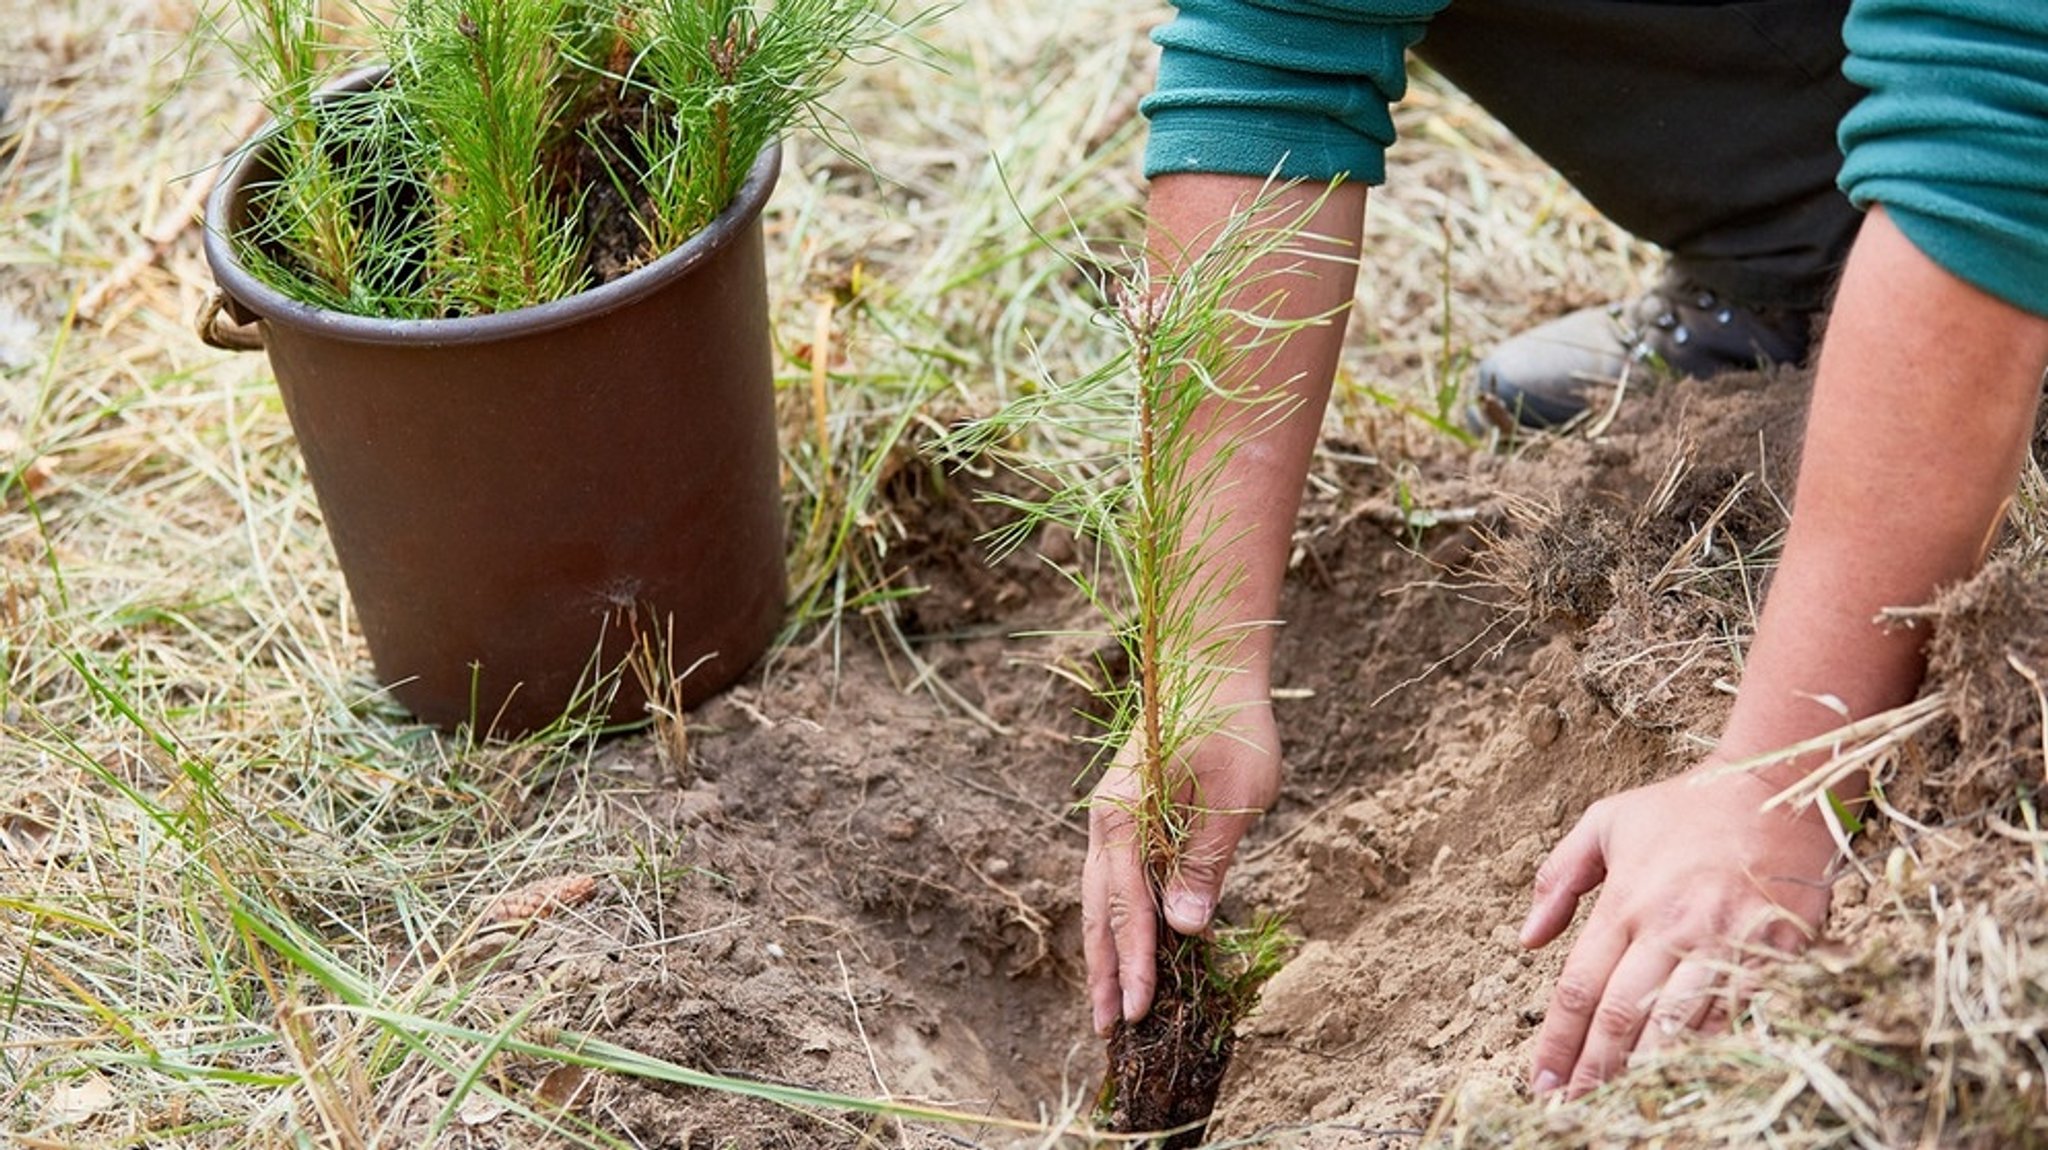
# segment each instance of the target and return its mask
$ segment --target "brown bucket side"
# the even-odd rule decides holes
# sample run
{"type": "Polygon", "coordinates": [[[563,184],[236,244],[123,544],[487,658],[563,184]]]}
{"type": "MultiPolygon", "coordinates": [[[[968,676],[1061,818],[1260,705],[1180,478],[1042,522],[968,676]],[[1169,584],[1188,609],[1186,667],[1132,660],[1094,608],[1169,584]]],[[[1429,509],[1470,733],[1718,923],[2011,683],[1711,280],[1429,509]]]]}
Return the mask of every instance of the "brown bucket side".
{"type": "MultiPolygon", "coordinates": [[[[616,671],[639,635],[653,636],[665,666],[683,677],[674,702],[687,707],[732,683],[766,650],[781,622],[786,592],[761,211],[780,166],[773,146],[759,158],[736,204],[685,247],[615,282],[563,301],[507,313],[451,320],[381,321],[305,307],[256,282],[236,260],[226,238],[245,218],[252,161],[246,155],[217,190],[208,214],[207,254],[234,307],[255,316],[378,674],[401,703],[424,721],[512,736],[554,722],[598,673],[616,671]]],[[[623,672],[608,717],[625,722],[646,713],[637,675],[623,672]]]]}

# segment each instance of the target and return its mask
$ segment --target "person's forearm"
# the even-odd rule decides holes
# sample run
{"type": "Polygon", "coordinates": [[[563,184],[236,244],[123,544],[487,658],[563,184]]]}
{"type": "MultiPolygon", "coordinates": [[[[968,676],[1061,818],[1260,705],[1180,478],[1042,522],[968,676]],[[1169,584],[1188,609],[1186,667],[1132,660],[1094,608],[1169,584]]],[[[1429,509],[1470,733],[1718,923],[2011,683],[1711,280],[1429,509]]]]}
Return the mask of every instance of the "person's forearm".
{"type": "MultiPolygon", "coordinates": [[[[2048,348],[2048,324],[1966,284],[1924,257],[1880,211],[1872,211],[1849,259],[1821,355],[1787,544],[1722,742],[1701,770],[1596,801],[1538,870],[1522,943],[1542,947],[1563,933],[1584,895],[1601,891],[1553,989],[1531,1064],[1531,1090],[1580,1096],[1681,1033],[1735,1015],[1749,992],[1739,971],[1760,954],[1803,950],[1826,920],[1837,837],[1813,809],[1760,811],[1759,798],[1799,780],[1816,755],[1729,777],[1720,766],[1789,747],[1839,726],[1909,699],[1921,678],[1923,634],[1887,633],[1875,617],[1884,607],[1918,605],[1979,566],[2024,456],[2048,348]]],[[[1835,783],[1835,798],[1854,802],[1866,785],[1854,778],[1835,783]]]]}
{"type": "MultiPolygon", "coordinates": [[[[1845,272],[1819,362],[1788,539],[1717,757],[1731,762],[1785,747],[1841,725],[1843,716],[1818,698],[1836,699],[1852,718],[1862,718],[1912,699],[1923,672],[1924,628],[1886,630],[1875,619],[1883,608],[1925,605],[1939,587],[1967,577],[1981,565],[2024,459],[2048,353],[2048,322],[1981,292],[1936,266],[1874,209],[1845,272]]],[[[1794,781],[1808,764],[1790,763],[1764,773],[1779,786],[1794,781]]]]}
{"type": "MultiPolygon", "coordinates": [[[[1255,625],[1275,619],[1299,502],[1342,343],[1347,307],[1353,294],[1366,188],[1347,184],[1331,191],[1308,224],[1296,252],[1278,255],[1252,270],[1249,306],[1278,286],[1286,293],[1269,319],[1286,322],[1328,316],[1291,332],[1276,352],[1254,354],[1251,378],[1224,381],[1263,392],[1286,391],[1289,408],[1278,421],[1262,420],[1255,407],[1226,400],[1212,401],[1204,411],[1215,440],[1230,440],[1235,425],[1257,424],[1257,431],[1238,441],[1220,476],[1220,489],[1210,501],[1209,561],[1219,569],[1236,568],[1242,575],[1205,621],[1205,630],[1245,628],[1231,661],[1254,675],[1256,693],[1263,693],[1273,640],[1270,629],[1255,625]],[[1304,263],[1314,274],[1261,278],[1262,271],[1304,263]]],[[[1174,271],[1210,244],[1223,221],[1258,199],[1267,186],[1263,180],[1238,176],[1189,174],[1157,178],[1149,199],[1151,261],[1164,271],[1174,271]]],[[[1327,192],[1321,185],[1302,185],[1276,194],[1273,216],[1285,219],[1327,192]]],[[[1200,459],[1189,473],[1203,471],[1200,459]]]]}

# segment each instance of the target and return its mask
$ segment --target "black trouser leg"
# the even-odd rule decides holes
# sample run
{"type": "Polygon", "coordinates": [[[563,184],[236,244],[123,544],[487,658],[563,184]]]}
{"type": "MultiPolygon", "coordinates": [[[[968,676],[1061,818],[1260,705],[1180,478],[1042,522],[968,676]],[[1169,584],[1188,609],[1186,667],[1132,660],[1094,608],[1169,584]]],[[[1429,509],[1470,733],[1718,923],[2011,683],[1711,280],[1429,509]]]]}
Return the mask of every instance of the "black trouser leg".
{"type": "Polygon", "coordinates": [[[1862,217],[1834,185],[1840,161],[1834,130],[1861,92],[1841,77],[1841,25],[1850,0],[1755,0],[1731,4],[1673,0],[1455,0],[1433,23],[1416,53],[1485,107],[1616,223],[1669,251],[1685,275],[1726,297],[1758,307],[1816,308],[1823,302],[1862,217]]]}

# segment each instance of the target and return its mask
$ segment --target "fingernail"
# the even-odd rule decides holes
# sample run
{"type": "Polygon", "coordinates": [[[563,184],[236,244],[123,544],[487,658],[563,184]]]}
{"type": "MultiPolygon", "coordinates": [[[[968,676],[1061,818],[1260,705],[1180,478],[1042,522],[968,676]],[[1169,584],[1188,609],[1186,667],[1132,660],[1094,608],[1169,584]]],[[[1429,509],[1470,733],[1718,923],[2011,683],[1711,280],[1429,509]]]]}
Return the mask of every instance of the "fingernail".
{"type": "Polygon", "coordinates": [[[1122,1016],[1125,1021],[1134,1022],[1139,1018],[1141,1011],[1141,1005],[1138,994],[1134,988],[1126,988],[1123,993],[1122,1006],[1122,1016]]]}
{"type": "Polygon", "coordinates": [[[1198,931],[1207,925],[1212,911],[1212,902],[1206,897],[1187,890],[1171,894],[1166,901],[1166,910],[1172,925],[1183,933],[1198,931]]]}
{"type": "Polygon", "coordinates": [[[1098,1035],[1106,1036],[1114,1020],[1106,1009],[1098,1003],[1093,1010],[1093,1028],[1098,1035]]]}
{"type": "Polygon", "coordinates": [[[1537,1073],[1533,1086],[1533,1093],[1539,1097],[1556,1091],[1561,1086],[1561,1080],[1555,1072],[1545,1069],[1537,1073]]]}

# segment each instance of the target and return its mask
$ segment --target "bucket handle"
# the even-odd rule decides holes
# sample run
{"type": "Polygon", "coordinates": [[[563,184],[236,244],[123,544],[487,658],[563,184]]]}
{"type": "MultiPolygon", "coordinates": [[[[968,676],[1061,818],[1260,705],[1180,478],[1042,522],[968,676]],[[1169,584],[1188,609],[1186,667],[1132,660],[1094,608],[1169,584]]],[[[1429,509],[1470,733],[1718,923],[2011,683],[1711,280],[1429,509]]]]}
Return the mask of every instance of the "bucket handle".
{"type": "Polygon", "coordinates": [[[227,351],[245,351],[262,350],[264,346],[262,330],[256,318],[241,307],[224,291],[216,288],[201,306],[195,321],[198,337],[208,346],[227,351]]]}

